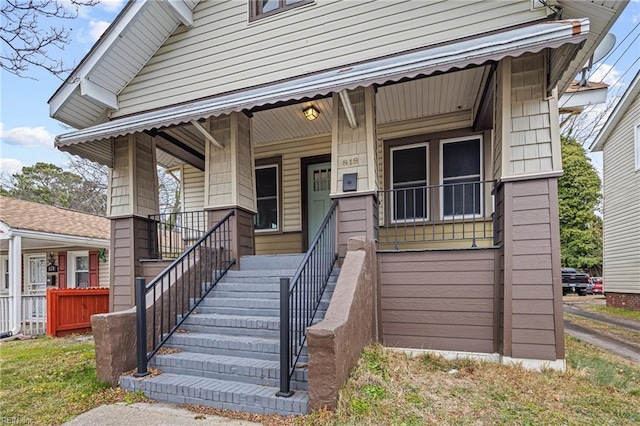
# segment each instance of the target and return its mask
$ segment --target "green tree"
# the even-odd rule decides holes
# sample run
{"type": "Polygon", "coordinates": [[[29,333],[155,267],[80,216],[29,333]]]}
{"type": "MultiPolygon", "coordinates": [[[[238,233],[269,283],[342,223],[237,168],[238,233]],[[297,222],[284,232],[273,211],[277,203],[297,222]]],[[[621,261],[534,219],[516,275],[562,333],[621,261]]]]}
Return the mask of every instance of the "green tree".
{"type": "Polygon", "coordinates": [[[581,144],[573,138],[562,135],[562,153],[563,175],[559,180],[559,208],[560,224],[561,258],[563,266],[587,269],[600,271],[602,263],[602,219],[598,213],[602,196],[601,189],[601,180],[581,144]]]}
{"type": "Polygon", "coordinates": [[[94,214],[104,215],[106,210],[106,188],[95,181],[88,180],[77,174],[64,170],[56,165],[40,162],[30,167],[23,167],[21,171],[11,176],[2,183],[2,194],[15,198],[94,214]]]}

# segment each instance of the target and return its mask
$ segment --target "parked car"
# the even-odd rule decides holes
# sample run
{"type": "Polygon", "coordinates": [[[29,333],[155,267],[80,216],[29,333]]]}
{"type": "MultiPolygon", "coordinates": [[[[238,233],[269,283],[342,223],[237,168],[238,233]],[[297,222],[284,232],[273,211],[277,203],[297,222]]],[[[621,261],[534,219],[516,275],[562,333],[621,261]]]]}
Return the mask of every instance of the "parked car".
{"type": "Polygon", "coordinates": [[[601,277],[593,277],[591,278],[592,286],[592,294],[604,294],[603,278],[601,277]]]}
{"type": "Polygon", "coordinates": [[[572,293],[576,293],[584,297],[587,293],[587,288],[591,281],[589,275],[585,273],[578,272],[573,268],[562,268],[562,278],[563,296],[572,293]]]}

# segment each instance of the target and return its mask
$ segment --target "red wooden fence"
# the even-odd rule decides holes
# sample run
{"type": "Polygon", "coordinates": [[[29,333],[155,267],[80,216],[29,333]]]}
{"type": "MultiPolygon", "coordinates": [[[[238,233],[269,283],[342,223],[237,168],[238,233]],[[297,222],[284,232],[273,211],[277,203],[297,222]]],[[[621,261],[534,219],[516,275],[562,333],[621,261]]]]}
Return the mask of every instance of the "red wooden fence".
{"type": "Polygon", "coordinates": [[[107,313],[109,310],[109,288],[86,288],[78,289],[74,288],[72,289],[48,289],[46,298],[47,302],[47,335],[59,337],[75,333],[86,333],[91,331],[90,319],[91,315],[102,313],[107,313]]]}

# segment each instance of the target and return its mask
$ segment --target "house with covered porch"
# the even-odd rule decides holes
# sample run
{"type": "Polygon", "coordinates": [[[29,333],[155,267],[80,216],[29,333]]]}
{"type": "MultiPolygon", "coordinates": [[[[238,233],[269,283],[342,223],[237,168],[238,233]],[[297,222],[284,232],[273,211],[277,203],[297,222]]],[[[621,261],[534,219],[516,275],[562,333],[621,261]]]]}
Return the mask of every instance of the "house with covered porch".
{"type": "MultiPolygon", "coordinates": [[[[138,341],[139,359],[166,365],[160,377],[121,380],[125,387],[146,391],[151,397],[260,412],[298,412],[335,404],[338,389],[363,346],[374,339],[389,347],[411,351],[436,351],[454,356],[471,354],[504,363],[519,362],[533,368],[564,368],[557,181],[562,172],[558,115],[558,100],[627,3],[610,1],[348,2],[314,0],[246,2],[180,0],[168,2],[131,1],[50,100],[51,116],[79,130],[56,137],[56,147],[110,167],[108,216],[111,220],[111,314],[93,319],[113,335],[97,342],[99,375],[112,381],[135,364],[135,356],[101,357],[99,352],[120,353],[113,330],[124,342],[145,335],[154,343],[138,341]],[[156,164],[180,167],[183,203],[179,229],[202,231],[194,237],[178,237],[186,251],[166,260],[177,227],[158,218],[156,164]],[[264,354],[270,347],[281,356],[272,376],[280,378],[280,397],[266,391],[273,383],[254,382],[260,389],[215,393],[243,364],[242,351],[264,354]],[[187,340],[197,338],[198,363],[221,366],[220,354],[238,357],[231,366],[199,371],[200,383],[189,388],[178,380],[192,369],[178,354],[163,354],[156,343],[194,352],[187,340]],[[279,316],[268,301],[249,298],[268,295],[269,278],[283,275],[292,271],[280,288],[279,316]],[[145,299],[137,318],[148,321],[136,334],[133,305],[145,299]],[[273,328],[285,339],[272,344],[265,330],[273,328]],[[233,339],[220,337],[224,331],[242,322],[233,339]],[[251,319],[265,327],[264,334],[251,334],[251,319]],[[136,299],[135,277],[148,277],[139,294],[136,299]],[[288,384],[284,377],[293,378],[294,399],[288,384]],[[183,326],[188,332],[166,337],[183,326]],[[214,338],[201,335],[209,325],[214,338]],[[187,325],[198,317],[207,324],[187,325]],[[230,296],[245,287],[245,296],[230,296]]],[[[263,375],[271,377],[271,366],[263,365],[263,375]]]]}
{"type": "Polygon", "coordinates": [[[0,195],[0,333],[5,337],[18,334],[41,335],[46,334],[47,304],[47,289],[97,288],[109,286],[109,251],[110,223],[106,218],[90,214],[8,197],[0,195]]]}

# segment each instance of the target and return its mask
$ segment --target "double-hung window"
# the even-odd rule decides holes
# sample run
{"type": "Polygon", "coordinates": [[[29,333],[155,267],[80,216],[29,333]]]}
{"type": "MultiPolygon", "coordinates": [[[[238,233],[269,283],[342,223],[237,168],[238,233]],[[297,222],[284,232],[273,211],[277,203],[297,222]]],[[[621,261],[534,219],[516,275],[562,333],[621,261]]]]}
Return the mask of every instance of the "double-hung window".
{"type": "Polygon", "coordinates": [[[69,258],[70,283],[68,283],[68,287],[73,288],[84,288],[89,287],[89,253],[86,251],[79,251],[75,252],[68,252],[69,258]]]}
{"type": "Polygon", "coordinates": [[[266,16],[270,16],[284,11],[310,3],[312,3],[316,0],[249,0],[250,16],[250,20],[258,19],[266,16]]]}
{"type": "Polygon", "coordinates": [[[423,220],[428,218],[428,196],[427,192],[428,178],[428,143],[422,143],[413,145],[390,148],[391,164],[391,183],[392,193],[391,208],[393,221],[423,220]]]}
{"type": "Polygon", "coordinates": [[[0,256],[0,293],[5,293],[9,291],[9,261],[8,256],[0,256]]]}
{"type": "Polygon", "coordinates": [[[481,160],[482,156],[482,138],[478,136],[471,137],[443,140],[441,147],[441,175],[442,181],[441,200],[441,213],[443,218],[480,215],[483,195],[481,182],[482,168],[481,160]]]}
{"type": "Polygon", "coordinates": [[[254,219],[255,230],[260,231],[276,231],[280,229],[279,212],[279,164],[266,164],[268,165],[257,166],[255,170],[256,186],[257,213],[254,219]]]}

